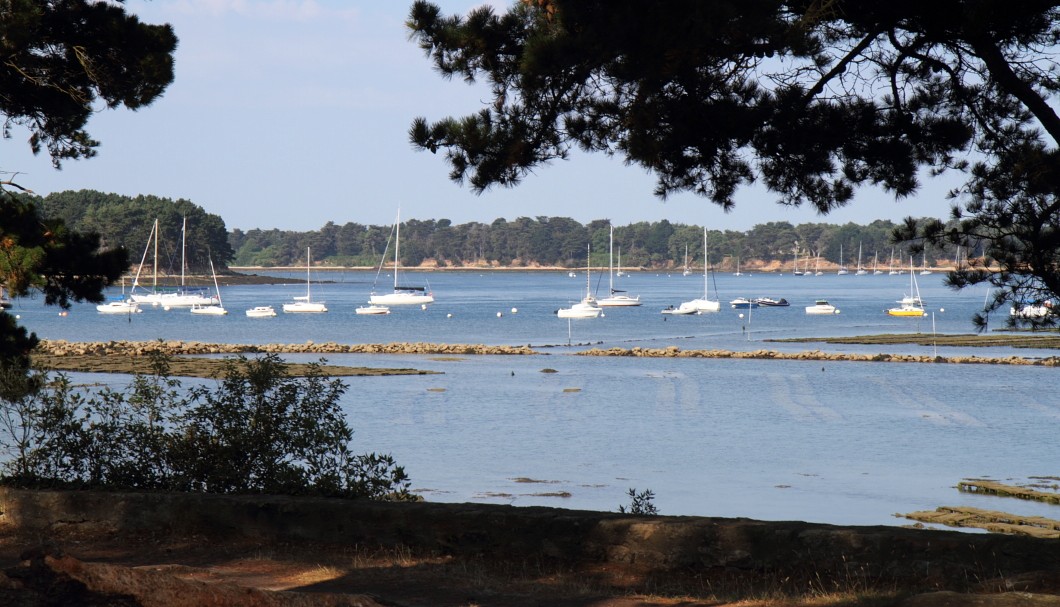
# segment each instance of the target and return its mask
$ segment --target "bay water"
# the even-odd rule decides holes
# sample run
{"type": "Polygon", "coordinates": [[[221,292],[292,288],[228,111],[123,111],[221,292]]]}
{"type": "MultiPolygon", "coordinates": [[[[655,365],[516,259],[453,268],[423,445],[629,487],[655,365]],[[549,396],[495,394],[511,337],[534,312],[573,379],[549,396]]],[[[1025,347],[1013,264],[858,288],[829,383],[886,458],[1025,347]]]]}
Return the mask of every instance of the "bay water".
{"type": "MultiPolygon", "coordinates": [[[[132,316],[99,315],[91,304],[77,304],[65,316],[36,300],[19,300],[11,311],[42,338],[87,341],[167,339],[251,344],[319,342],[358,343],[419,342],[533,346],[541,355],[521,356],[333,355],[328,363],[376,367],[411,367],[441,372],[437,375],[351,378],[342,403],[355,430],[355,450],[391,453],[407,469],[416,491],[430,501],[495,503],[609,510],[628,503],[627,489],[651,490],[662,514],[789,519],[841,524],[907,524],[895,514],[952,504],[1056,517],[1055,506],[958,493],[954,485],[966,477],[1015,482],[1060,475],[1056,432],[1060,425],[1057,369],[1024,366],[699,359],[598,358],[575,355],[585,347],[658,348],[854,352],[1000,356],[1053,356],[1052,351],[907,345],[875,346],[774,342],[781,338],[906,333],[971,333],[970,316],[985,304],[985,290],[950,291],[940,275],[915,276],[929,315],[921,319],[891,318],[883,311],[910,291],[910,275],[716,275],[706,281],[710,296],[723,302],[720,313],[669,317],[659,311],[704,294],[704,276],[635,271],[617,280],[617,287],[641,298],[642,307],[606,309],[602,319],[562,320],[554,314],[591,291],[605,295],[609,277],[593,273],[587,285],[584,269],[572,278],[566,272],[462,271],[403,273],[401,282],[429,286],[437,301],[428,307],[395,307],[389,316],[355,315],[376,282],[385,291],[390,277],[355,271],[314,272],[313,296],[327,302],[329,313],[251,319],[242,310],[259,305],[276,306],[306,292],[304,284],[221,287],[227,317],[199,317],[182,310],[150,309],[132,316]],[[726,303],[737,297],[786,298],[791,307],[733,310],[726,303]],[[811,317],[803,309],[822,298],[839,307],[840,314],[811,317]]],[[[291,355],[293,361],[316,360],[310,355],[291,355]]]]}

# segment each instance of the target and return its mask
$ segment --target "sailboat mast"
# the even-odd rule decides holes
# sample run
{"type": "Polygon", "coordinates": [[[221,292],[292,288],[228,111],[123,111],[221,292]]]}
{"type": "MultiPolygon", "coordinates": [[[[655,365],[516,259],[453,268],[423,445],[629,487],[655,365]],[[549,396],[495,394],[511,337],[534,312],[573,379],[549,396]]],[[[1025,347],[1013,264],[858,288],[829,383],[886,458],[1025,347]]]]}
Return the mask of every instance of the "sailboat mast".
{"type": "Polygon", "coordinates": [[[400,210],[399,208],[396,220],[395,229],[395,248],[394,286],[395,292],[398,288],[398,263],[399,257],[400,235],[400,210]]]}
{"type": "Polygon", "coordinates": [[[157,291],[157,281],[158,259],[158,243],[159,237],[158,230],[159,226],[158,219],[156,218],[153,231],[155,235],[154,248],[153,271],[152,291],[157,291]]]}
{"type": "Polygon", "coordinates": [[[591,255],[591,245],[587,244],[587,270],[586,274],[587,280],[587,299],[591,297],[590,267],[591,261],[590,259],[591,255]]]}
{"type": "Polygon", "coordinates": [[[708,299],[708,273],[707,269],[709,264],[708,263],[707,233],[706,228],[704,226],[703,232],[704,254],[704,300],[708,299]]]}
{"type": "MultiPolygon", "coordinates": [[[[182,227],[182,239],[181,262],[181,277],[180,284],[183,289],[185,283],[185,274],[186,252],[186,217],[184,215],[182,227]]],[[[211,269],[212,267],[212,257],[211,259],[211,269]]]]}
{"type": "Polygon", "coordinates": [[[307,247],[307,291],[306,300],[307,302],[311,301],[310,297],[311,281],[310,269],[311,265],[311,251],[310,247],[307,247]]]}
{"type": "Polygon", "coordinates": [[[613,280],[613,225],[610,226],[609,256],[609,290],[611,295],[614,295],[613,280]]]}

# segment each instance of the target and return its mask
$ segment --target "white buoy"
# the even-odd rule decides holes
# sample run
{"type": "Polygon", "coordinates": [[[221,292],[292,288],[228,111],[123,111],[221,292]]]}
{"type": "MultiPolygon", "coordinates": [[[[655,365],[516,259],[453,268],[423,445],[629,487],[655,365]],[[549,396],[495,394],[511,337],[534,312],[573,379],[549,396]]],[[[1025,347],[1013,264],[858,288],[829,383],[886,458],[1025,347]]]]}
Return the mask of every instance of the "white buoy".
{"type": "Polygon", "coordinates": [[[427,309],[427,305],[425,304],[421,304],[421,310],[425,310],[427,309]]]}
{"type": "Polygon", "coordinates": [[[502,313],[501,312],[497,312],[496,315],[498,318],[502,317],[502,313]]]}
{"type": "Polygon", "coordinates": [[[940,308],[939,311],[940,313],[945,312],[945,309],[944,308],[940,308]]]}
{"type": "Polygon", "coordinates": [[[170,311],[170,306],[164,306],[163,309],[165,311],[170,311]]]}
{"type": "Polygon", "coordinates": [[[742,313],[738,314],[738,316],[741,320],[742,319],[744,318],[744,315],[744,314],[742,313]]]}
{"type": "Polygon", "coordinates": [[[448,313],[447,316],[447,318],[451,318],[452,317],[452,313],[448,313]]]}
{"type": "Polygon", "coordinates": [[[514,307],[512,308],[511,309],[511,313],[513,314],[517,313],[518,309],[514,307]]]}

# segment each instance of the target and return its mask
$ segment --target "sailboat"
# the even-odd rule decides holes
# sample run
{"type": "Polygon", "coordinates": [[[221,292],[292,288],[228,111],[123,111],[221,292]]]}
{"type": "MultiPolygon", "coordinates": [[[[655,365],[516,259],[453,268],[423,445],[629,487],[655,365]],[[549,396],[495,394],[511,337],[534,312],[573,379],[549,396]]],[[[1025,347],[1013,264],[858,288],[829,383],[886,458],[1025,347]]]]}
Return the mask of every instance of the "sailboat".
{"type": "MultiPolygon", "coordinates": [[[[122,276],[122,296],[106,303],[95,306],[97,311],[102,314],[124,314],[143,313],[138,304],[125,298],[125,280],[122,276]]],[[[3,291],[0,287],[0,297],[3,297],[3,291]]],[[[11,306],[6,307],[0,306],[6,309],[11,306]]],[[[6,301],[6,299],[0,301],[6,301]]]]}
{"type": "Polygon", "coordinates": [[[883,271],[878,268],[878,250],[874,254],[873,271],[873,275],[882,275],[883,271]]]}
{"type": "Polygon", "coordinates": [[[814,275],[819,276],[823,275],[823,271],[819,270],[820,254],[819,249],[816,255],[815,266],[815,270],[814,275]]]}
{"type": "Polygon", "coordinates": [[[685,247],[684,264],[684,268],[682,274],[684,276],[688,276],[691,274],[691,270],[688,264],[688,248],[687,243],[685,247]]]}
{"type": "Polygon", "coordinates": [[[736,269],[733,275],[736,276],[740,276],[744,275],[740,272],[740,259],[737,255],[736,260],[736,269]]]}
{"type": "MultiPolygon", "coordinates": [[[[394,228],[395,241],[394,264],[394,285],[392,293],[377,294],[373,292],[369,298],[369,303],[375,305],[404,305],[425,304],[434,303],[433,294],[422,287],[400,285],[399,280],[400,217],[399,209],[394,228]]],[[[384,250],[384,260],[386,252],[384,250]]]]}
{"type": "Polygon", "coordinates": [[[618,277],[622,277],[628,275],[622,270],[621,259],[621,248],[619,246],[617,256],[617,266],[615,274],[618,277]]]}
{"type": "Polygon", "coordinates": [[[190,310],[192,314],[205,315],[213,315],[218,316],[227,314],[227,310],[223,306],[221,302],[220,293],[215,271],[212,262],[212,255],[209,262],[210,267],[216,294],[217,304],[210,304],[206,305],[196,304],[190,310]]]}
{"type": "Polygon", "coordinates": [[[921,317],[926,316],[923,303],[916,280],[911,257],[910,264],[910,293],[906,295],[898,301],[899,306],[888,309],[887,314],[891,316],[902,317],[921,317]]]}
{"type": "Polygon", "coordinates": [[[587,288],[586,295],[581,302],[574,304],[569,308],[562,308],[556,311],[559,318],[596,318],[600,316],[602,312],[602,308],[597,303],[591,292],[590,269],[590,250],[587,244],[587,269],[586,274],[587,288]]]}
{"type": "Polygon", "coordinates": [[[846,275],[849,273],[847,269],[843,264],[843,248],[841,243],[840,247],[839,260],[839,265],[837,275],[846,275]]]}
{"type": "MultiPolygon", "coordinates": [[[[933,273],[932,271],[927,268],[926,261],[926,251],[923,255],[923,264],[922,269],[920,272],[921,275],[929,275],[933,273]]],[[[911,267],[911,272],[913,271],[911,267]]]]}
{"type": "Polygon", "coordinates": [[[798,259],[798,243],[796,240],[794,247],[793,275],[798,276],[803,275],[803,271],[799,270],[798,259]]]}
{"type": "Polygon", "coordinates": [[[641,306],[639,296],[633,297],[626,295],[624,291],[615,289],[614,286],[614,277],[613,258],[611,254],[613,251],[613,235],[614,231],[613,226],[610,226],[609,263],[609,296],[598,300],[596,305],[606,307],[633,306],[641,306]]]}
{"type": "Polygon", "coordinates": [[[185,287],[186,259],[186,230],[187,224],[185,216],[182,228],[181,267],[180,287],[174,291],[160,291],[157,283],[158,273],[158,256],[159,222],[156,218],[145,249],[141,262],[134,279],[130,296],[130,300],[135,303],[142,304],[160,305],[167,309],[173,307],[181,307],[219,305],[219,299],[215,296],[205,294],[201,289],[190,290],[185,287]],[[138,281],[152,243],[154,248],[153,259],[153,269],[152,288],[146,293],[137,293],[138,281]]]}
{"type": "Polygon", "coordinates": [[[283,304],[282,309],[285,313],[322,313],[328,311],[324,302],[313,302],[311,296],[311,278],[310,274],[311,262],[311,250],[307,246],[307,263],[306,270],[307,274],[306,285],[306,296],[294,296],[294,302],[283,304]]]}
{"type": "MultiPolygon", "coordinates": [[[[888,266],[888,275],[900,275],[902,270],[894,269],[894,248],[892,247],[891,255],[890,260],[888,266]]],[[[900,255],[899,253],[899,265],[901,264],[900,255]]]]}
{"type": "MultiPolygon", "coordinates": [[[[698,312],[716,312],[720,310],[720,301],[709,299],[708,288],[709,251],[707,241],[707,230],[704,226],[703,231],[704,255],[703,296],[681,304],[680,309],[686,309],[690,308],[698,312]]],[[[715,284],[715,292],[717,291],[715,284]]]]}
{"type": "Polygon", "coordinates": [[[869,272],[863,268],[862,263],[862,246],[859,241],[859,248],[858,261],[856,270],[855,275],[865,275],[869,272]]]}

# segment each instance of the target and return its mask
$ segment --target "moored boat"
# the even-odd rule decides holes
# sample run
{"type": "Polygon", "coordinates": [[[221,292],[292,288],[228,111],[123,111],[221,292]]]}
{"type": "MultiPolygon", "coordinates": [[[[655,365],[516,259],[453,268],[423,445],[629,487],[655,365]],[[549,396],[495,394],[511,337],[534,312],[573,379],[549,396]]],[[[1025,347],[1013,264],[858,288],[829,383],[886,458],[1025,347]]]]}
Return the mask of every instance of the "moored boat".
{"type": "Polygon", "coordinates": [[[273,317],[277,316],[275,309],[271,306],[256,306],[245,311],[246,317],[257,318],[273,317]]]}
{"type": "Polygon", "coordinates": [[[826,300],[822,299],[816,300],[814,305],[805,307],[806,314],[813,315],[820,315],[839,314],[840,311],[826,300]]]}
{"type": "Polygon", "coordinates": [[[365,306],[360,306],[356,308],[355,313],[359,315],[386,315],[391,313],[389,307],[375,304],[370,304],[365,306]]]}

